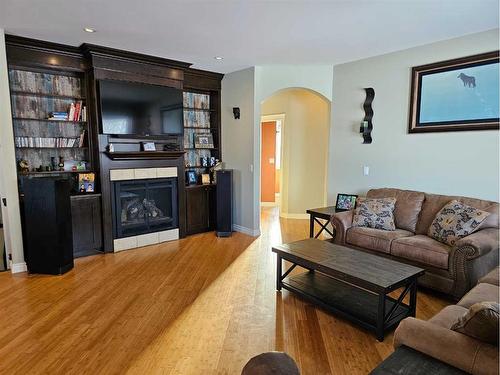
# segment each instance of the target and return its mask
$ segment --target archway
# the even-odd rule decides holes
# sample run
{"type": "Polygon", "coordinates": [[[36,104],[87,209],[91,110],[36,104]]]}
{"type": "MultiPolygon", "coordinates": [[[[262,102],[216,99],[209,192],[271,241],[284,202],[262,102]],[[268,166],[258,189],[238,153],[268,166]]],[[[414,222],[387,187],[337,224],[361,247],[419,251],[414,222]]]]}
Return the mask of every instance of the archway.
{"type": "Polygon", "coordinates": [[[287,88],[276,92],[261,102],[260,151],[260,201],[267,205],[273,204],[270,193],[271,188],[270,184],[270,180],[266,174],[272,169],[270,164],[274,164],[277,178],[273,190],[280,201],[273,201],[279,206],[280,216],[294,219],[307,218],[305,211],[309,208],[318,207],[326,205],[327,195],[327,168],[331,102],[321,94],[305,88],[287,88]],[[275,148],[280,155],[270,156],[266,135],[271,134],[269,127],[276,129],[281,128],[281,152],[278,144],[275,148]]]}

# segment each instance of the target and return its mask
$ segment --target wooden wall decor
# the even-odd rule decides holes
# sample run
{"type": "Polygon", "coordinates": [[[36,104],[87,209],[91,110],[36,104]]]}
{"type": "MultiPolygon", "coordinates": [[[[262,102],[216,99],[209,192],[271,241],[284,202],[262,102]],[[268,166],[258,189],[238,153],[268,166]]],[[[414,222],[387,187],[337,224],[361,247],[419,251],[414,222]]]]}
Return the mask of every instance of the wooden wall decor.
{"type": "Polygon", "coordinates": [[[363,144],[371,144],[372,140],[371,133],[373,129],[372,119],[373,117],[373,110],[371,105],[374,99],[375,93],[373,88],[365,88],[366,96],[365,102],[364,102],[363,106],[365,113],[365,115],[360,127],[360,132],[363,137],[363,144]]]}

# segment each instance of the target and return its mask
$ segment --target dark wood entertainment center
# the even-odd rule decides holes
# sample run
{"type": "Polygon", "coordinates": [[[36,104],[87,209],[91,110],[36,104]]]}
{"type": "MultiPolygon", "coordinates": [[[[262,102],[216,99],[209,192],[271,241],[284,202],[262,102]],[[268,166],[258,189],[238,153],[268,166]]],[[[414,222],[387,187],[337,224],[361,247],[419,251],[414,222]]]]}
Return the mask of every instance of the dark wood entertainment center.
{"type": "MultiPolygon", "coordinates": [[[[185,179],[186,163],[185,154],[196,157],[199,150],[185,147],[184,136],[160,137],[114,136],[103,133],[100,120],[99,80],[112,80],[170,87],[191,93],[204,94],[210,97],[210,107],[206,109],[184,107],[184,111],[201,111],[209,113],[209,127],[203,128],[213,136],[213,146],[207,149],[210,156],[222,161],[221,138],[221,86],[222,74],[189,68],[192,64],[88,44],[75,47],[10,35],[6,35],[6,43],[9,72],[18,71],[49,75],[78,84],[78,93],[66,94],[13,90],[11,85],[11,101],[17,96],[34,97],[46,106],[41,112],[52,110],[66,100],[80,100],[87,110],[86,121],[56,121],[63,133],[71,131],[82,134],[83,143],[78,147],[19,147],[16,143],[16,159],[31,157],[42,165],[40,161],[62,154],[66,157],[87,161],[85,172],[95,173],[95,193],[77,194],[71,196],[74,256],[85,255],[95,252],[113,252],[112,189],[110,181],[110,170],[124,168],[156,168],[177,167],[179,237],[214,229],[215,215],[215,185],[196,185],[186,186],[185,179]],[[141,152],[141,142],[153,142],[162,147],[170,145],[166,150],[141,152]],[[110,153],[109,144],[117,147],[110,153]]],[[[44,129],[43,124],[54,124],[47,127],[56,129],[55,120],[46,119],[46,115],[32,118],[20,117],[13,111],[14,134],[30,138],[48,137],[32,129],[44,129]],[[26,121],[36,125],[25,126],[26,121]]],[[[84,170],[73,171],[45,170],[45,166],[34,172],[32,164],[29,171],[21,171],[18,165],[18,177],[40,178],[46,176],[56,176],[74,178],[84,170]]],[[[200,164],[190,164],[188,168],[202,173],[206,167],[200,164]]],[[[67,136],[59,134],[51,137],[67,136]]],[[[22,185],[20,191],[22,198],[22,185]]]]}

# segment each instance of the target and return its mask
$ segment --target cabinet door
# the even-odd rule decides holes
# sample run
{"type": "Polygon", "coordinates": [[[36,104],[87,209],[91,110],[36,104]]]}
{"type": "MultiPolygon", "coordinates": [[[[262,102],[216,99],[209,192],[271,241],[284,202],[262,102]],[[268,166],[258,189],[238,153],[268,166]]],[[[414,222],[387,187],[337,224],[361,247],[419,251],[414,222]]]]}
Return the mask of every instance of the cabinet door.
{"type": "Polygon", "coordinates": [[[209,207],[208,196],[208,188],[203,186],[186,188],[186,208],[187,234],[191,234],[203,232],[209,230],[209,222],[208,211],[209,207]]]}
{"type": "Polygon", "coordinates": [[[97,251],[101,251],[102,247],[101,205],[100,196],[75,196],[71,198],[72,212],[73,246],[73,250],[74,256],[83,256],[93,254],[97,251]]]}

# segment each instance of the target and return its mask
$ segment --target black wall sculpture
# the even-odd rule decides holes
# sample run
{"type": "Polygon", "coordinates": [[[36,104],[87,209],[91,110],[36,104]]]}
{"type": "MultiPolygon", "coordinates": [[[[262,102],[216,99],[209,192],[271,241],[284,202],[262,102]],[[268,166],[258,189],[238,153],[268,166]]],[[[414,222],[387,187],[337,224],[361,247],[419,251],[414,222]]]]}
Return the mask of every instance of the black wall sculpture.
{"type": "Polygon", "coordinates": [[[360,127],[360,132],[363,137],[363,144],[371,144],[372,140],[371,133],[373,129],[372,119],[373,117],[373,110],[371,105],[374,99],[375,93],[373,88],[365,88],[366,96],[365,102],[364,102],[363,106],[365,113],[365,115],[360,127]]]}

